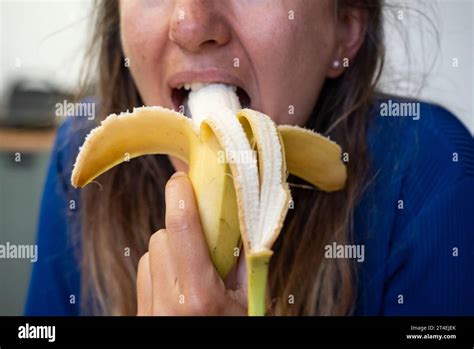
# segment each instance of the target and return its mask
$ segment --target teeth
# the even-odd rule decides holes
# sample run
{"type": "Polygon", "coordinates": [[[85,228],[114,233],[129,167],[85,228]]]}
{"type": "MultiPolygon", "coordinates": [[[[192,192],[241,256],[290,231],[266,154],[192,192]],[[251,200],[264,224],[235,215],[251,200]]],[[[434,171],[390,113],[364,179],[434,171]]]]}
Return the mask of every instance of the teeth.
{"type": "MultiPolygon", "coordinates": [[[[192,91],[196,92],[204,87],[205,87],[212,84],[220,84],[222,83],[216,83],[196,82],[191,82],[193,83],[188,83],[182,84],[177,87],[177,89],[181,89],[183,88],[188,91],[192,91]]],[[[237,86],[234,85],[222,84],[223,85],[227,86],[232,88],[233,92],[236,92],[237,90],[237,86]]]]}
{"type": "Polygon", "coordinates": [[[197,91],[204,87],[208,85],[210,85],[210,83],[196,82],[192,82],[194,83],[188,83],[184,84],[184,89],[188,91],[197,91]]]}
{"type": "Polygon", "coordinates": [[[191,86],[191,90],[195,92],[208,85],[211,85],[208,83],[202,83],[196,82],[198,83],[192,83],[191,86]]]}

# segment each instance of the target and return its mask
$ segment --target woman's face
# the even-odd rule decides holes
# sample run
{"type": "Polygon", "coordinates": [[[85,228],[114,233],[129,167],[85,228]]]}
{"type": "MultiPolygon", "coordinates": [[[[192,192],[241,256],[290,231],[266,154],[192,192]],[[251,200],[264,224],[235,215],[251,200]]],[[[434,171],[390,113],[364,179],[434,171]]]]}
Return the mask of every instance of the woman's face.
{"type": "MultiPolygon", "coordinates": [[[[342,73],[342,67],[333,67],[334,60],[343,58],[345,44],[340,40],[334,0],[128,0],[122,0],[120,4],[122,44],[134,79],[145,105],[158,105],[177,109],[182,102],[182,96],[175,90],[185,83],[198,82],[221,82],[238,86],[244,90],[250,99],[249,107],[267,114],[278,124],[304,124],[312,111],[324,81],[328,77],[334,77],[342,73]]],[[[241,99],[245,106],[245,98],[241,99]]]]}

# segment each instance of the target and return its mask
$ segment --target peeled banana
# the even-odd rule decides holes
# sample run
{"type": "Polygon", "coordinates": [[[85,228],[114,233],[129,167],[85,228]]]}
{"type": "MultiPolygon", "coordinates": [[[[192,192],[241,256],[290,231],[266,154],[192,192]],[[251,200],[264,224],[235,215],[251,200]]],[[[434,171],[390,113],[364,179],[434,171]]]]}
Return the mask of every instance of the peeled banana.
{"type": "Polygon", "coordinates": [[[132,113],[112,114],[87,136],[74,165],[71,181],[74,187],[83,187],[111,168],[132,158],[147,154],[169,154],[186,162],[189,166],[189,177],[194,189],[201,222],[212,260],[220,276],[224,278],[233,267],[238,256],[235,252],[242,242],[245,250],[248,279],[248,315],[264,315],[266,311],[266,295],[269,261],[272,254],[272,246],[281,231],[291,198],[287,180],[287,172],[302,178],[322,190],[330,192],[343,188],[346,180],[346,169],[341,160],[341,149],[337,144],[311,131],[295,126],[278,126],[266,115],[250,109],[242,110],[234,87],[221,84],[192,84],[185,111],[191,118],[163,107],[149,107],[135,108],[132,113]]]}

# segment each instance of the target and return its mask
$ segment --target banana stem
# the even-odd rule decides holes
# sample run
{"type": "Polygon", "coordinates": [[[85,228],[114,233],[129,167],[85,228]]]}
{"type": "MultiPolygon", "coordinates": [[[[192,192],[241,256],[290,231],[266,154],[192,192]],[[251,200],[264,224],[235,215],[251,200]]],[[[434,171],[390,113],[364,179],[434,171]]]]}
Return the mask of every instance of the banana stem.
{"type": "Polygon", "coordinates": [[[264,316],[266,312],[266,299],[268,275],[269,262],[273,253],[270,249],[252,254],[251,252],[246,257],[248,284],[248,316],[264,316]]]}

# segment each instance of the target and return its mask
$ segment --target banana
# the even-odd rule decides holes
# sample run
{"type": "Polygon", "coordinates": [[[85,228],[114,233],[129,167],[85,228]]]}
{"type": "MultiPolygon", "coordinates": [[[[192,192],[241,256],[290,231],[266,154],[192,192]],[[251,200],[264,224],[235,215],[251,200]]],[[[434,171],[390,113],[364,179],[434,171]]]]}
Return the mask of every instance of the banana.
{"type": "Polygon", "coordinates": [[[241,109],[234,87],[221,84],[192,84],[185,111],[192,119],[163,107],[149,107],[135,108],[132,113],[111,114],[87,136],[74,165],[71,180],[73,187],[83,187],[111,168],[132,158],[147,154],[168,154],[185,161],[189,166],[189,177],[194,189],[201,222],[212,260],[220,276],[224,278],[233,267],[238,256],[235,252],[242,242],[245,251],[248,281],[248,315],[264,315],[266,311],[265,297],[267,286],[268,266],[272,253],[272,247],[282,228],[291,197],[287,181],[288,172],[302,178],[322,190],[329,192],[344,188],[347,170],[341,160],[341,149],[337,144],[311,131],[295,126],[278,126],[266,115],[250,109],[241,109]]]}
{"type": "Polygon", "coordinates": [[[194,189],[199,213],[211,256],[220,276],[225,277],[235,263],[234,248],[239,246],[240,236],[234,188],[228,165],[217,157],[222,150],[215,136],[209,128],[203,125],[201,132],[197,133],[190,119],[170,110],[159,107],[137,108],[130,114],[126,113],[108,116],[98,128],[94,129],[87,137],[78,155],[72,174],[72,186],[83,187],[111,168],[130,159],[147,154],[170,154],[189,164],[189,177],[194,189]]]}

